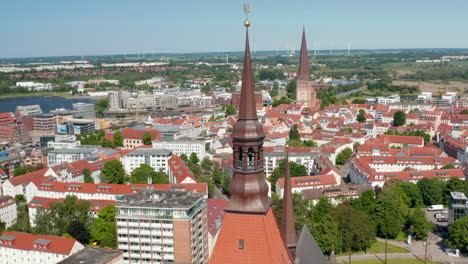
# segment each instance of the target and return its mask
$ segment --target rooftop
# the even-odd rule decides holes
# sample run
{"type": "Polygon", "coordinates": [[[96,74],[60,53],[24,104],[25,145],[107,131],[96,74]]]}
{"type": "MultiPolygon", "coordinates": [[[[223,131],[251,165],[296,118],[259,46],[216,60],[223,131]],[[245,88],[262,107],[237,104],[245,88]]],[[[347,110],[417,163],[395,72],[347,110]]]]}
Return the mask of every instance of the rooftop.
{"type": "Polygon", "coordinates": [[[114,250],[107,248],[87,247],[57,263],[62,264],[68,264],[85,263],[102,264],[109,263],[123,254],[120,250],[114,250]]]}
{"type": "Polygon", "coordinates": [[[122,197],[117,197],[117,206],[149,207],[168,208],[185,208],[187,209],[191,207],[198,201],[204,198],[204,194],[191,192],[184,192],[172,190],[161,190],[147,189],[135,194],[129,194],[122,197]]]}
{"type": "Polygon", "coordinates": [[[451,195],[453,199],[462,200],[468,200],[468,198],[464,193],[460,192],[450,192],[451,195]]]}
{"type": "Polygon", "coordinates": [[[138,148],[133,151],[127,154],[126,156],[145,155],[153,155],[164,156],[168,156],[172,154],[172,151],[167,149],[146,148],[138,148]]]}

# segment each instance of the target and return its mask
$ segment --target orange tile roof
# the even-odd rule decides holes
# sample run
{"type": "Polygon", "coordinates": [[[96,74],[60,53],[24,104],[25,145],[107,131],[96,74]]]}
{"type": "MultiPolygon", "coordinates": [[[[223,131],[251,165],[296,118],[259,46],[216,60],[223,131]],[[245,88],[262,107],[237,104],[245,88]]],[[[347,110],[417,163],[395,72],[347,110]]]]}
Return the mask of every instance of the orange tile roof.
{"type": "MultiPolygon", "coordinates": [[[[328,175],[318,175],[308,176],[292,177],[291,180],[291,188],[302,187],[312,186],[323,185],[333,185],[337,184],[335,176],[330,174],[326,174],[328,175]]],[[[284,178],[279,178],[278,180],[281,188],[284,188],[284,178]]]]}
{"type": "Polygon", "coordinates": [[[39,251],[58,254],[67,255],[70,253],[75,243],[80,243],[73,239],[64,237],[45,235],[34,235],[26,233],[18,232],[5,231],[1,236],[11,236],[16,237],[11,245],[7,245],[4,243],[0,243],[0,247],[6,247],[18,249],[23,250],[28,250],[39,251]],[[45,249],[38,249],[34,247],[34,241],[39,239],[50,240],[50,242],[45,249]]]}
{"type": "MultiPolygon", "coordinates": [[[[54,198],[44,197],[34,196],[31,201],[31,202],[27,204],[29,209],[30,208],[41,208],[50,209],[51,203],[63,202],[66,198],[54,198]]],[[[90,211],[99,211],[104,207],[111,204],[115,204],[116,202],[112,200],[103,200],[89,199],[91,200],[86,200],[91,203],[91,206],[90,211]]]]}
{"type": "Polygon", "coordinates": [[[246,214],[226,212],[213,253],[208,263],[211,264],[227,264],[231,263],[254,264],[292,264],[288,252],[281,237],[280,232],[271,208],[270,208],[265,215],[261,214],[246,214]],[[243,249],[239,248],[239,244],[243,241],[243,249]]]}

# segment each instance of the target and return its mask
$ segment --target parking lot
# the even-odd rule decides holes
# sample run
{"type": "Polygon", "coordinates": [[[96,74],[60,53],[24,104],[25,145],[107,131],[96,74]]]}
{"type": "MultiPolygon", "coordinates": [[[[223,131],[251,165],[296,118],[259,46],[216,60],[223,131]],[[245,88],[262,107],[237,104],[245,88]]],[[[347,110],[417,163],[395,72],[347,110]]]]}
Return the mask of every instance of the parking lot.
{"type": "Polygon", "coordinates": [[[429,220],[435,224],[439,226],[443,226],[444,227],[448,225],[448,222],[439,222],[435,217],[435,215],[440,213],[441,214],[446,218],[448,218],[448,213],[442,213],[442,211],[448,211],[447,207],[442,210],[430,211],[426,208],[424,210],[426,214],[427,219],[429,220]]]}

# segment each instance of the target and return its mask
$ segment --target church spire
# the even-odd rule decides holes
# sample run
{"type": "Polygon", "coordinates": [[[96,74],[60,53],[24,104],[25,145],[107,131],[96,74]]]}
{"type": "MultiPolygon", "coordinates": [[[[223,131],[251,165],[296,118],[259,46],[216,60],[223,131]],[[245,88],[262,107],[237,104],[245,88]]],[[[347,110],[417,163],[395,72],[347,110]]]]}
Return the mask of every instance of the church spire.
{"type": "Polygon", "coordinates": [[[252,69],[249,42],[248,28],[251,24],[247,19],[244,24],[246,28],[246,39],[244,60],[244,64],[239,113],[239,117],[233,128],[232,136],[233,140],[233,163],[235,172],[230,188],[231,194],[231,198],[225,210],[235,212],[260,213],[266,213],[270,207],[270,199],[268,196],[268,186],[265,179],[263,164],[263,141],[265,137],[262,126],[257,117],[254,89],[255,91],[252,69]]]}
{"type": "Polygon", "coordinates": [[[284,176],[284,185],[282,207],[282,214],[280,230],[281,235],[286,246],[293,260],[295,259],[296,245],[296,237],[295,224],[293,203],[293,199],[291,187],[288,149],[286,146],[286,160],[284,176]]]}
{"type": "Polygon", "coordinates": [[[242,103],[239,108],[239,119],[257,119],[255,96],[255,89],[252,68],[250,49],[249,41],[248,26],[246,29],[246,40],[245,49],[243,70],[242,79],[242,85],[241,89],[240,100],[242,103]]]}
{"type": "Polygon", "coordinates": [[[307,46],[306,39],[305,28],[303,28],[302,40],[301,44],[300,57],[299,69],[298,74],[298,79],[309,81],[310,77],[310,69],[309,65],[308,56],[307,46]]]}

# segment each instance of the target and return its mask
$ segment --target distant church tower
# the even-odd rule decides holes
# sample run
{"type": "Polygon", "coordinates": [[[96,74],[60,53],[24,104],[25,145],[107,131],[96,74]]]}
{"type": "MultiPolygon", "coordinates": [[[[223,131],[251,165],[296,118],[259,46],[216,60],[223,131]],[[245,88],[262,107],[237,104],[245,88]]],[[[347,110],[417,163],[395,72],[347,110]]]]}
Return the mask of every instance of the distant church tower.
{"type": "Polygon", "coordinates": [[[303,105],[305,108],[315,107],[312,103],[316,101],[316,92],[310,80],[310,70],[308,58],[307,44],[306,41],[305,29],[303,30],[300,56],[299,69],[297,79],[296,98],[296,102],[303,105]]]}

